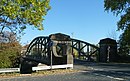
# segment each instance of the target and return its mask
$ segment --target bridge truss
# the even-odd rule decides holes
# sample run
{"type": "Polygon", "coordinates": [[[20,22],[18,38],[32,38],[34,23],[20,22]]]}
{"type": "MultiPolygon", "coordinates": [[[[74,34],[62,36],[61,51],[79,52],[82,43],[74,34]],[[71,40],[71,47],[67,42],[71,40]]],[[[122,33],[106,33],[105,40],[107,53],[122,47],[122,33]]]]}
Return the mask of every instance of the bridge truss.
{"type": "MultiPolygon", "coordinates": [[[[49,37],[39,36],[41,37],[38,37],[33,40],[32,41],[29,45],[25,54],[23,57],[24,59],[40,63],[46,64],[50,64],[50,60],[48,59],[52,58],[50,56],[51,48],[49,48],[53,45],[51,45],[51,41],[49,37]]],[[[98,56],[99,49],[98,47],[94,45],[81,40],[75,39],[71,39],[72,45],[71,44],[72,52],[73,56],[74,54],[74,58],[79,59],[85,60],[88,61],[92,61],[97,60],[97,56],[98,56]],[[77,51],[77,57],[75,57],[74,51],[77,51]]],[[[59,52],[61,51],[60,49],[59,52]]]]}
{"type": "Polygon", "coordinates": [[[81,40],[75,39],[71,39],[72,41],[72,47],[71,45],[72,49],[72,53],[74,53],[75,49],[78,53],[78,55],[79,56],[75,57],[76,58],[89,61],[97,61],[98,54],[99,52],[99,48],[98,47],[94,45],[81,40]]]}

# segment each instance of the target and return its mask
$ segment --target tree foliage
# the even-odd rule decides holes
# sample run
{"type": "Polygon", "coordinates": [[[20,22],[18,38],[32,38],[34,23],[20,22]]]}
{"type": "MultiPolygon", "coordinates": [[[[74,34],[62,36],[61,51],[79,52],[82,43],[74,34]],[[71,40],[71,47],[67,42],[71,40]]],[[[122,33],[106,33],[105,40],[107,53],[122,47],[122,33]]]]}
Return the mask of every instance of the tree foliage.
{"type": "Polygon", "coordinates": [[[121,18],[119,22],[118,23],[118,29],[121,30],[119,29],[124,30],[128,27],[130,27],[130,0],[106,0],[103,2],[105,2],[104,6],[106,11],[110,11],[109,10],[115,14],[118,15],[121,13],[122,13],[121,16],[121,18]]]}
{"type": "Polygon", "coordinates": [[[50,8],[49,4],[50,0],[1,0],[0,3],[0,32],[1,34],[4,29],[7,30],[9,30],[15,34],[21,33],[25,28],[26,30],[26,26],[28,25],[31,25],[36,28],[40,30],[43,30],[43,26],[42,21],[44,20],[44,16],[48,13],[47,12],[50,8]]]}
{"type": "Polygon", "coordinates": [[[16,40],[15,36],[12,36],[12,32],[4,32],[4,35],[6,36],[0,36],[0,41],[1,39],[0,44],[0,68],[14,67],[18,67],[18,60],[19,62],[18,58],[20,57],[21,46],[17,40],[16,40]]]}
{"type": "Polygon", "coordinates": [[[20,52],[20,47],[21,47],[19,43],[18,42],[14,42],[12,43],[1,43],[0,46],[0,68],[14,67],[16,67],[17,66],[18,68],[18,60],[19,62],[20,52]]]}
{"type": "Polygon", "coordinates": [[[3,34],[0,35],[0,43],[15,42],[17,41],[16,37],[17,36],[12,33],[13,32],[6,31],[4,31],[3,34]]]}
{"type": "Polygon", "coordinates": [[[120,35],[120,39],[119,43],[121,48],[125,48],[124,51],[126,49],[127,51],[129,46],[130,48],[130,0],[104,0],[104,7],[106,11],[110,11],[117,15],[117,16],[120,15],[121,16],[119,21],[117,22],[118,30],[123,30],[123,32],[121,36],[120,35]]]}

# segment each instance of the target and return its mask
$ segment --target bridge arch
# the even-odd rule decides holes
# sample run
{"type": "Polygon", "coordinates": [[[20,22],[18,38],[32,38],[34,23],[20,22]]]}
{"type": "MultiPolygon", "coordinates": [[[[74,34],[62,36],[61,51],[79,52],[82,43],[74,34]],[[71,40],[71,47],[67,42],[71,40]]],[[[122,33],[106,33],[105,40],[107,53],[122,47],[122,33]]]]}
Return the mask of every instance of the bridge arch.
{"type": "MultiPolygon", "coordinates": [[[[40,37],[36,37],[36,38],[32,40],[27,49],[27,51],[26,51],[24,56],[23,57],[23,58],[28,60],[33,61],[39,62],[47,64],[50,63],[46,60],[49,60],[50,56],[49,58],[50,55],[49,55],[51,51],[51,49],[52,49],[55,56],[58,57],[63,57],[61,56],[57,53],[61,52],[62,49],[61,48],[58,52],[57,49],[58,45],[56,43],[53,45],[56,45],[51,48],[52,44],[51,46],[52,43],[50,42],[52,42],[50,38],[51,37],[41,36],[40,37]]],[[[98,56],[99,49],[98,47],[94,45],[81,40],[76,39],[72,39],[71,37],[71,43],[70,47],[72,48],[72,53],[74,53],[74,49],[77,50],[78,54],[78,59],[84,59],[82,60],[92,61],[93,56],[92,58],[93,54],[94,55],[98,56]]],[[[74,58],[76,58],[75,56],[74,58]]],[[[97,58],[96,59],[97,61],[97,58]]]]}
{"type": "Polygon", "coordinates": [[[31,73],[31,68],[38,65],[38,63],[42,63],[47,65],[51,65],[66,64],[73,64],[73,57],[72,55],[75,48],[78,52],[78,58],[80,59],[84,59],[88,61],[92,61],[92,55],[97,54],[99,49],[97,46],[91,44],[81,40],[75,39],[70,38],[70,36],[64,34],[58,33],[57,34],[53,34],[48,37],[43,36],[37,37],[34,39],[32,41],[29,45],[26,52],[25,53],[23,57],[22,55],[21,62],[21,66],[20,71],[24,73],[28,73],[29,69],[31,73]]]}
{"type": "Polygon", "coordinates": [[[37,62],[48,64],[47,59],[48,61],[49,55],[48,54],[50,53],[48,53],[50,50],[50,45],[49,47],[50,41],[49,37],[41,36],[34,38],[28,46],[28,47],[23,57],[23,59],[24,59],[37,62]]]}

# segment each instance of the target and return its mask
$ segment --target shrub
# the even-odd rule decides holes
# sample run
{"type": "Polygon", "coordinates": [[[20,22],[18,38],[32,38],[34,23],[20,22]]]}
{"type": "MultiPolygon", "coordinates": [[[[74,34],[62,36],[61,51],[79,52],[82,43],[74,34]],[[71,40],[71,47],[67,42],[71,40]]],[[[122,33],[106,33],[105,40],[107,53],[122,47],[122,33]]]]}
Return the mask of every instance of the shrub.
{"type": "Polygon", "coordinates": [[[18,67],[18,59],[20,56],[21,46],[18,42],[15,42],[11,43],[0,43],[0,68],[5,68],[14,67],[18,67]]]}

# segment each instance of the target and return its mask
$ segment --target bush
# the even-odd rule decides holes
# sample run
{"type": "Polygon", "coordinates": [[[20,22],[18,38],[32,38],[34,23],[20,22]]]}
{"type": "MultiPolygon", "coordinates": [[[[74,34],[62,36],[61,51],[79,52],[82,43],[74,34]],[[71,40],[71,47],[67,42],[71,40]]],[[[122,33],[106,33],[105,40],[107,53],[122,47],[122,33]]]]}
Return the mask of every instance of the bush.
{"type": "Polygon", "coordinates": [[[0,68],[5,68],[18,67],[18,62],[19,62],[18,58],[20,57],[20,52],[21,46],[18,42],[15,42],[11,43],[0,43],[0,68]]]}
{"type": "Polygon", "coordinates": [[[120,55],[119,58],[118,62],[126,63],[130,63],[130,55],[120,55]]]}

